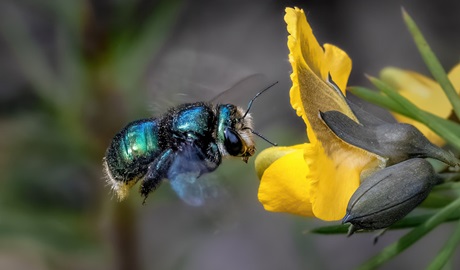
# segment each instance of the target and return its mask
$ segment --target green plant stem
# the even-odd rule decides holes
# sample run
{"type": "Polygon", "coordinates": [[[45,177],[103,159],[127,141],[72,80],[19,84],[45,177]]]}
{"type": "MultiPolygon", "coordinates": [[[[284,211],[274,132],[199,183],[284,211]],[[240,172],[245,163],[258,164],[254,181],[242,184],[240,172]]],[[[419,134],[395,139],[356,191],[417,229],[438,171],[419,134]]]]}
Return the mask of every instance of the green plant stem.
{"type": "Polygon", "coordinates": [[[451,144],[460,150],[460,139],[457,134],[459,134],[460,130],[460,126],[445,119],[439,117],[435,115],[420,109],[406,98],[402,96],[395,90],[390,86],[384,82],[376,78],[371,76],[367,76],[371,83],[391,99],[402,108],[402,110],[408,113],[407,116],[419,122],[424,124],[435,132],[451,144]]]}
{"type": "Polygon", "coordinates": [[[390,110],[397,113],[410,117],[410,113],[405,110],[396,102],[387,96],[382,94],[381,92],[374,91],[364,87],[354,86],[347,88],[347,90],[357,96],[369,102],[390,110]]]}
{"type": "Polygon", "coordinates": [[[431,263],[427,269],[432,270],[442,269],[446,264],[452,256],[458,245],[460,241],[460,222],[457,222],[457,226],[454,232],[450,237],[448,241],[435,258],[431,263]]]}
{"type": "Polygon", "coordinates": [[[380,253],[374,257],[358,268],[362,270],[367,269],[374,269],[396,256],[409,247],[433,229],[437,226],[442,223],[450,217],[452,213],[460,210],[460,197],[450,204],[442,209],[437,213],[435,214],[425,222],[419,226],[415,228],[408,233],[402,237],[396,242],[392,244],[387,247],[380,253]]]}
{"type": "MultiPolygon", "coordinates": [[[[389,230],[396,230],[412,228],[420,225],[424,223],[434,215],[432,214],[419,214],[421,215],[411,216],[407,217],[397,222],[387,229],[389,230]]],[[[331,226],[326,226],[315,228],[309,231],[311,233],[328,235],[337,234],[347,234],[349,225],[333,225],[331,226]]],[[[460,213],[452,213],[448,218],[443,221],[446,222],[456,221],[460,219],[460,213]]],[[[367,233],[371,231],[365,231],[359,232],[356,233],[367,233]]]]}
{"type": "Polygon", "coordinates": [[[449,79],[444,69],[434,53],[433,52],[419,29],[415,23],[406,11],[402,9],[403,18],[425,63],[433,76],[436,80],[441,86],[447,96],[453,107],[455,113],[460,119],[460,98],[452,84],[449,79]]]}

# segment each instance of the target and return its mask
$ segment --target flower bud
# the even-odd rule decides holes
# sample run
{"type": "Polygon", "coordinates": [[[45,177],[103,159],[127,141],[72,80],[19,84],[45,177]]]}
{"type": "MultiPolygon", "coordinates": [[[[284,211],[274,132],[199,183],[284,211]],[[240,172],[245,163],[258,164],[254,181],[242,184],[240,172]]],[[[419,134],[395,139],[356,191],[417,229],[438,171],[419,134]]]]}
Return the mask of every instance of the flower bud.
{"type": "Polygon", "coordinates": [[[347,116],[337,111],[328,111],[326,112],[321,112],[320,116],[326,124],[339,138],[348,143],[376,154],[387,159],[387,166],[412,158],[432,158],[437,159],[452,166],[458,165],[459,161],[453,154],[433,144],[416,128],[410,124],[398,123],[386,123],[382,121],[373,125],[362,125],[354,121],[347,116]]]}
{"type": "Polygon", "coordinates": [[[405,216],[421,203],[427,196],[435,184],[438,183],[439,179],[430,163],[424,159],[414,158],[397,164],[378,171],[366,178],[352,196],[348,204],[346,216],[343,218],[342,223],[350,223],[353,225],[349,233],[350,236],[354,231],[362,229],[369,230],[373,230],[385,228],[391,225],[405,216]]]}

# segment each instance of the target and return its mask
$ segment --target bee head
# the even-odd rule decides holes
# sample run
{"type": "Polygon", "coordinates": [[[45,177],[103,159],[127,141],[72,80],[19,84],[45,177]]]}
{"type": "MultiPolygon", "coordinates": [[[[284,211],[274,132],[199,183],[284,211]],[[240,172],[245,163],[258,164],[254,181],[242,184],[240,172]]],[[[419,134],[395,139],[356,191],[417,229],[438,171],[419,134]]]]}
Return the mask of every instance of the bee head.
{"type": "Polygon", "coordinates": [[[255,153],[255,144],[252,129],[252,119],[250,115],[245,113],[243,109],[231,104],[226,104],[224,105],[219,105],[218,138],[220,142],[219,146],[222,154],[238,157],[241,157],[243,161],[247,162],[249,158],[255,153]]]}
{"type": "Polygon", "coordinates": [[[277,146],[253,130],[252,125],[252,119],[249,112],[255,99],[274,85],[279,82],[275,82],[254,96],[250,101],[246,110],[231,104],[221,105],[218,106],[218,128],[217,130],[218,134],[217,138],[223,143],[219,147],[224,156],[226,154],[233,156],[242,157],[243,162],[247,162],[249,158],[254,154],[256,149],[253,135],[256,135],[274,146],[277,146]]]}

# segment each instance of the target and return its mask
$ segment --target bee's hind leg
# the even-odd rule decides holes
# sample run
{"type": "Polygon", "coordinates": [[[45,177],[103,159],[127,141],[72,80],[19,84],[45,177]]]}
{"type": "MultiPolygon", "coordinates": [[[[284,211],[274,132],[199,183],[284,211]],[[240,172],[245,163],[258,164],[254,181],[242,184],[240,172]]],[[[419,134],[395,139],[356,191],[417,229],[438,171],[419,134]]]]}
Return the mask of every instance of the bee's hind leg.
{"type": "Polygon", "coordinates": [[[158,157],[149,165],[148,170],[143,179],[140,188],[140,193],[144,198],[143,203],[144,205],[149,194],[149,193],[157,189],[161,183],[164,178],[165,178],[173,160],[174,155],[172,150],[170,149],[165,151],[158,157]]]}

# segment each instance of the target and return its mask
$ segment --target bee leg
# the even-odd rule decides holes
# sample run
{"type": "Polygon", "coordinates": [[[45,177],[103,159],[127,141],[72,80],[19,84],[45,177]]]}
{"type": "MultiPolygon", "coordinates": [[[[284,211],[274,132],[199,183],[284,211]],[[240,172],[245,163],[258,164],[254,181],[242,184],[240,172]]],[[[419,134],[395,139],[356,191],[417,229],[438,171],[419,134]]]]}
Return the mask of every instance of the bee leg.
{"type": "Polygon", "coordinates": [[[219,149],[216,143],[210,143],[206,151],[204,151],[205,155],[204,161],[206,162],[207,171],[205,172],[211,172],[215,170],[220,164],[222,159],[220,154],[219,149]]]}
{"type": "Polygon", "coordinates": [[[172,149],[165,151],[149,165],[148,170],[143,179],[140,188],[140,194],[144,197],[143,204],[145,204],[147,198],[150,192],[156,190],[166,176],[166,175],[173,160],[174,155],[172,149]]]}

